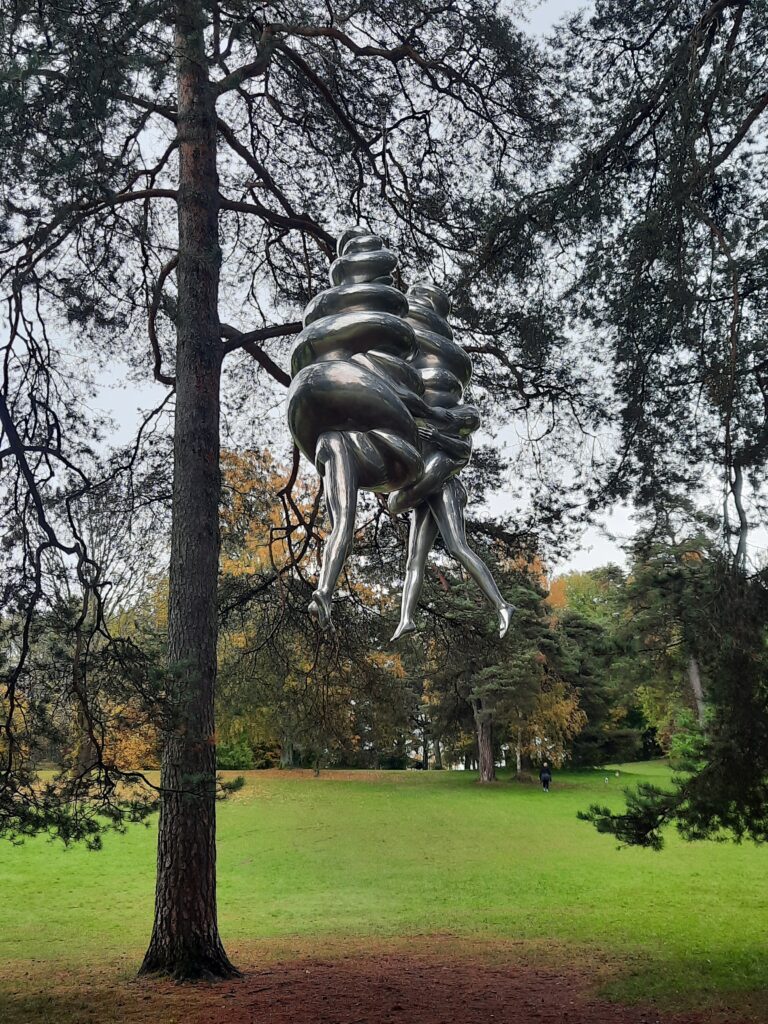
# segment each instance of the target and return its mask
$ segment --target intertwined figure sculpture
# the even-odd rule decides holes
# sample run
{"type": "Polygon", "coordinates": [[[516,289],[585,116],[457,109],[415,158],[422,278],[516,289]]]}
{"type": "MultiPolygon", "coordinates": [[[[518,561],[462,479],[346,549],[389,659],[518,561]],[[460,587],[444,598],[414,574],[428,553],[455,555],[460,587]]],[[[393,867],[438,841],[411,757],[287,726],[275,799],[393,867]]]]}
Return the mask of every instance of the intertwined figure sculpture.
{"type": "Polygon", "coordinates": [[[353,541],[358,490],[389,494],[388,507],[393,514],[411,511],[408,555],[400,621],[392,640],[415,630],[414,615],[423,582],[427,558],[439,531],[447,551],[467,569],[498,613],[500,637],[506,633],[514,608],[503,598],[487,566],[467,544],[464,517],[467,495],[458,475],[471,457],[471,436],[480,424],[478,409],[461,401],[472,372],[470,357],[455,340],[446,318],[451,307],[447,294],[430,282],[414,284],[405,295],[392,284],[397,258],[385,248],[380,237],[359,226],[344,231],[338,239],[338,257],[330,268],[331,287],[315,296],[305,309],[304,326],[291,355],[292,382],[288,399],[288,424],[297,445],[323,476],[331,531],[324,549],[319,581],[308,610],[323,628],[330,624],[332,595],[353,541]]]}

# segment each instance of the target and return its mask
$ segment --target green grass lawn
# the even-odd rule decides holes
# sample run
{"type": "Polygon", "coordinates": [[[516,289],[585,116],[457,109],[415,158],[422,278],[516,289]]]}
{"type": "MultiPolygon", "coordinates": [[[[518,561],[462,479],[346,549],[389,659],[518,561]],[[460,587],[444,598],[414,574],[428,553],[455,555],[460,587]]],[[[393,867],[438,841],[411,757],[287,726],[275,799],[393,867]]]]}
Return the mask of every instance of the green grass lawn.
{"type": "MultiPolygon", "coordinates": [[[[673,1001],[768,989],[768,850],[748,844],[685,844],[672,833],[662,853],[616,848],[615,841],[575,818],[594,799],[620,807],[623,787],[647,777],[661,782],[668,773],[662,765],[624,765],[619,779],[612,772],[558,773],[552,792],[545,796],[538,786],[507,783],[481,788],[470,773],[362,773],[350,782],[350,773],[309,775],[247,773],[247,786],[219,807],[219,880],[220,924],[225,943],[236,948],[256,939],[316,938],[393,937],[439,933],[471,938],[528,940],[539,954],[625,963],[609,990],[616,997],[673,1001]]],[[[51,970],[140,956],[149,934],[152,914],[155,823],[149,828],[133,826],[125,836],[108,836],[100,853],[34,839],[19,847],[0,844],[0,886],[4,895],[0,958],[12,972],[13,961],[51,961],[51,970]]]]}

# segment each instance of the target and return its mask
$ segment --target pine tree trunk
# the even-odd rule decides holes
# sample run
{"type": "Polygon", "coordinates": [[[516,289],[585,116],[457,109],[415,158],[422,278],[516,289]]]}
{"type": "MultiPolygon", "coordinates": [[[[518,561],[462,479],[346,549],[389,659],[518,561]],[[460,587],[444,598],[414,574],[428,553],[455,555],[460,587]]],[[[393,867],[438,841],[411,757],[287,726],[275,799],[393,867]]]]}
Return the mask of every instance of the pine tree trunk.
{"type": "Polygon", "coordinates": [[[220,942],[217,923],[216,882],[214,691],[216,671],[217,616],[216,599],[219,546],[219,396],[221,357],[218,316],[219,264],[215,102],[210,86],[204,46],[204,14],[200,0],[189,0],[176,4],[176,57],[178,81],[179,194],[178,199],[179,256],[173,499],[169,599],[169,659],[173,670],[169,696],[169,720],[163,739],[155,917],[151,940],[141,973],[164,973],[178,979],[227,977],[235,973],[220,942]]]}
{"type": "Polygon", "coordinates": [[[517,740],[515,747],[516,763],[516,773],[520,774],[522,770],[522,730],[518,727],[517,740]]]}
{"type": "Polygon", "coordinates": [[[77,778],[84,778],[98,762],[98,753],[91,739],[88,729],[88,721],[84,708],[78,707],[76,718],[77,739],[71,772],[77,778]]]}
{"type": "Polygon", "coordinates": [[[442,756],[442,752],[439,738],[435,738],[433,741],[434,759],[434,768],[437,770],[443,770],[442,756]]]}
{"type": "Polygon", "coordinates": [[[474,710],[478,747],[479,781],[483,783],[490,783],[496,781],[493,741],[492,714],[489,710],[484,710],[478,702],[474,710]]]}
{"type": "Polygon", "coordinates": [[[79,626],[76,631],[76,638],[74,647],[72,673],[73,686],[77,702],[76,722],[77,738],[72,768],[72,774],[77,778],[84,778],[99,762],[99,753],[92,739],[89,727],[88,714],[88,695],[82,669],[83,645],[83,630],[79,626]]]}
{"type": "Polygon", "coordinates": [[[688,673],[697,713],[699,725],[703,726],[705,723],[705,703],[698,662],[695,656],[690,655],[688,665],[688,673]]]}

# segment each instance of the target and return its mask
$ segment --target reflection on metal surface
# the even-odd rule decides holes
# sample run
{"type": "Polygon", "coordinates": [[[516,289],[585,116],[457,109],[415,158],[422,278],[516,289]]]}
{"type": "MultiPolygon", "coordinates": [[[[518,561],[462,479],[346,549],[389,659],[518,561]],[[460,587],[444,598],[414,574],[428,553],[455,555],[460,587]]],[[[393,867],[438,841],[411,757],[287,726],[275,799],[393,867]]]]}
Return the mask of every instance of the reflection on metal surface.
{"type": "Polygon", "coordinates": [[[457,475],[471,458],[471,435],[479,425],[479,411],[461,401],[471,375],[470,357],[455,341],[446,319],[451,305],[446,294],[429,281],[411,286],[406,297],[392,285],[397,258],[383,246],[381,238],[357,226],[338,237],[338,257],[330,268],[331,287],[313,298],[305,310],[304,326],[291,355],[292,381],[288,398],[288,424],[298,446],[323,475],[331,530],[325,546],[318,585],[308,611],[324,627],[330,623],[332,593],[352,545],[358,490],[386,493],[391,513],[411,511],[408,558],[400,621],[394,639],[416,629],[413,617],[423,582],[426,560],[439,531],[448,550],[474,578],[499,615],[500,636],[505,634],[513,609],[502,597],[487,567],[466,543],[464,520],[466,492],[457,475]]]}

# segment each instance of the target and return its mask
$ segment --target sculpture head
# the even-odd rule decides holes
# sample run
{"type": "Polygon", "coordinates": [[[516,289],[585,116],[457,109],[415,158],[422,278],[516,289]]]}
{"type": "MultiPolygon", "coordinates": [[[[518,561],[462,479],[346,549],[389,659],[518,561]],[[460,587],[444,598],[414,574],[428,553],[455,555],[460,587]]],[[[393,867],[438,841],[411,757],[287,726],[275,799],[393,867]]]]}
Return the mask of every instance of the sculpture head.
{"type": "Polygon", "coordinates": [[[342,256],[351,242],[356,239],[366,237],[377,240],[379,248],[383,247],[380,237],[375,235],[366,228],[361,225],[354,225],[347,228],[338,236],[336,247],[337,256],[342,256]]]}
{"type": "Polygon", "coordinates": [[[438,316],[444,319],[448,317],[451,307],[450,299],[444,291],[431,281],[421,281],[411,286],[408,290],[409,299],[431,306],[438,316]]]}
{"type": "Polygon", "coordinates": [[[392,272],[397,264],[397,257],[386,248],[381,237],[361,226],[357,225],[346,229],[338,236],[337,249],[338,256],[331,266],[329,274],[330,284],[335,287],[344,284],[371,283],[393,285],[392,272]]]}

